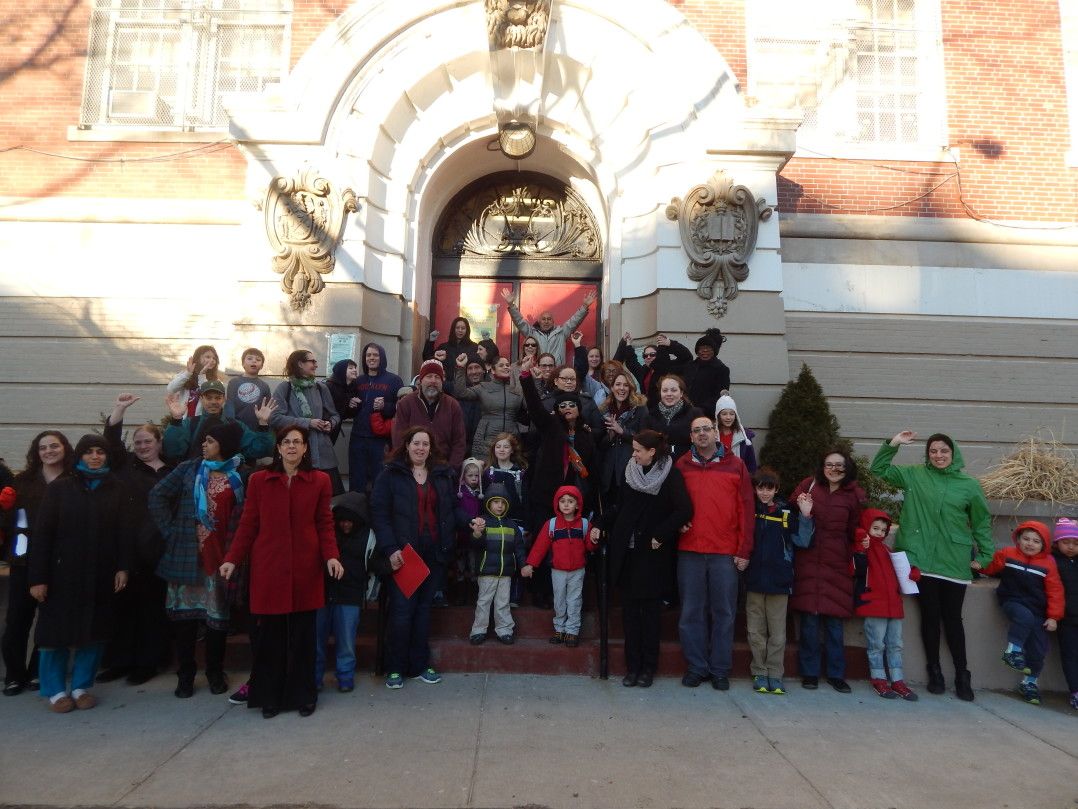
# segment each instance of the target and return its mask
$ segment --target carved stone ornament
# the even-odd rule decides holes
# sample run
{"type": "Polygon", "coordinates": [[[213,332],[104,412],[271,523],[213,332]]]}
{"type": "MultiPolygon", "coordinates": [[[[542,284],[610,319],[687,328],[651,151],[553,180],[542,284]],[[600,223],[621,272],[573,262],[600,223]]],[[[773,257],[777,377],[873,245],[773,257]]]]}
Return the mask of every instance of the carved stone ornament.
{"type": "Polygon", "coordinates": [[[351,189],[336,189],[328,179],[321,177],[315,169],[308,167],[297,172],[294,177],[277,176],[271,180],[263,207],[267,236],[275,254],[272,261],[273,271],[283,275],[281,287],[289,296],[292,310],[301,311],[309,307],[313,295],[319,293],[325,286],[321,276],[332,272],[335,265],[335,251],[342,236],[346,214],[359,210],[355,195],[351,189]]]}
{"type": "Polygon", "coordinates": [[[555,188],[543,182],[521,183],[523,173],[515,173],[511,182],[501,181],[467,189],[448,206],[451,213],[440,228],[436,249],[441,256],[556,258],[578,260],[601,260],[601,242],[591,213],[584,201],[569,187],[555,188]]]}
{"type": "Polygon", "coordinates": [[[489,46],[492,51],[509,48],[537,48],[544,44],[549,21],[551,0],[486,0],[485,6],[489,46]]]}
{"type": "Polygon", "coordinates": [[[708,302],[707,309],[714,317],[720,318],[726,314],[729,302],[738,295],[738,283],[746,280],[749,274],[748,260],[755,248],[758,234],[758,222],[768,220],[774,211],[763,198],[755,199],[750,189],[742,185],[735,186],[732,179],[720,169],[706,183],[692,187],[684,199],[674,197],[666,210],[666,218],[679,222],[683,246],[690,260],[687,270],[689,278],[698,283],[697,294],[708,302]]]}

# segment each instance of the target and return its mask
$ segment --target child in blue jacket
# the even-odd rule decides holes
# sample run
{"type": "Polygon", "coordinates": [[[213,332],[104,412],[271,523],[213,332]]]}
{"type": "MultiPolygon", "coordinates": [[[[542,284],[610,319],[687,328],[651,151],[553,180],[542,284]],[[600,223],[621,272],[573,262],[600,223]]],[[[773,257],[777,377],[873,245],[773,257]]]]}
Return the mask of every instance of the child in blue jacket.
{"type": "Polygon", "coordinates": [[[751,668],[753,689],[759,693],[782,695],[785,691],[783,684],[787,605],[794,581],[793,547],[808,548],[814,532],[811,494],[803,494],[798,497],[797,510],[792,509],[786,501],[778,497],[779,477],[773,469],[763,467],[752,476],[756,495],[754,544],[745,576],[747,633],[752,655],[751,668]]]}

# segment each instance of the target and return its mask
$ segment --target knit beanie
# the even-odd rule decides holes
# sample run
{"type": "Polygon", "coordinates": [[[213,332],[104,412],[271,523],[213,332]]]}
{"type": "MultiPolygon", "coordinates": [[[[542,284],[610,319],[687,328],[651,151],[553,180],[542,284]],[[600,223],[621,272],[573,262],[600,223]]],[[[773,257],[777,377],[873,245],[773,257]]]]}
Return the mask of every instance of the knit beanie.
{"type": "Polygon", "coordinates": [[[230,421],[215,425],[206,431],[206,436],[214,439],[220,445],[220,455],[222,459],[228,459],[239,453],[243,435],[243,426],[238,422],[230,421]]]}
{"type": "Polygon", "coordinates": [[[1054,527],[1053,542],[1057,542],[1063,539],[1078,539],[1078,521],[1067,518],[1059,518],[1054,527]]]}
{"type": "Polygon", "coordinates": [[[425,375],[433,373],[437,375],[443,380],[445,379],[445,369],[440,361],[434,359],[430,359],[423,362],[419,370],[418,377],[421,380],[425,375]]]}
{"type": "Polygon", "coordinates": [[[701,346],[706,345],[710,346],[717,354],[726,339],[718,328],[708,328],[705,332],[695,343],[695,351],[699,352],[701,346]]]}

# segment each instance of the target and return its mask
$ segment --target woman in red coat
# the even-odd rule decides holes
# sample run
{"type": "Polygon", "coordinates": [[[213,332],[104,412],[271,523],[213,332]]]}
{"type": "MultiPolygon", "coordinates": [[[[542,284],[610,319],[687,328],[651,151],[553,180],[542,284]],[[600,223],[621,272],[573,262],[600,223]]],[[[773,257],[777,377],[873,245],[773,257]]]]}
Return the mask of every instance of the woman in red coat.
{"type": "Polygon", "coordinates": [[[821,644],[826,653],[827,682],[838,692],[849,693],[851,689],[845,680],[844,621],[853,614],[853,580],[850,567],[851,552],[866,494],[856,482],[857,470],[853,459],[842,450],[832,450],[824,456],[814,476],[803,480],[789,498],[794,503],[803,492],[811,496],[815,532],[811,547],[797,550],[795,558],[795,578],[789,607],[800,612],[799,666],[803,688],[817,689],[821,668],[821,644]]]}
{"type": "Polygon", "coordinates": [[[238,563],[250,556],[250,610],[258,625],[247,707],[261,707],[264,718],[272,718],[282,709],[298,708],[301,717],[314,713],[317,696],[315,681],[315,618],[317,609],[324,605],[323,561],[330,575],[339,580],[342,574],[330,505],[332,485],[328,474],[311,468],[307,430],[294,426],[277,431],[275,459],[270,469],[257,472],[249,478],[245,508],[231,546],[219,571],[228,580],[238,563]]]}

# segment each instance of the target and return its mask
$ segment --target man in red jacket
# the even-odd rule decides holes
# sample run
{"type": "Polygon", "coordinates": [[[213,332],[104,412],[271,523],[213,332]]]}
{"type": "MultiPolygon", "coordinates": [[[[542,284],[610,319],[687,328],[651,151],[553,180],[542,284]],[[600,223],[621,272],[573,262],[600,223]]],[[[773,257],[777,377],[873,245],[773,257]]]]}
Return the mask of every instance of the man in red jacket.
{"type": "Polygon", "coordinates": [[[396,449],[406,431],[413,426],[422,426],[430,429],[441,453],[445,455],[448,464],[458,473],[466,455],[466,438],[463,412],[458,402],[442,392],[445,375],[444,367],[438,360],[432,359],[424,362],[420,368],[418,391],[399,400],[392,426],[392,445],[396,449]]]}
{"type": "Polygon", "coordinates": [[[740,458],[724,451],[712,419],[702,414],[690,423],[692,447],[675,462],[685,481],[694,509],[693,520],[682,529],[679,545],[677,573],[682,606],[679,622],[679,634],[688,669],[681,682],[685,687],[695,687],[708,678],[716,690],[728,690],[732,661],[733,639],[738,589],[738,574],[746,568],[752,551],[754,535],[754,496],[750,475],[740,458]]]}

